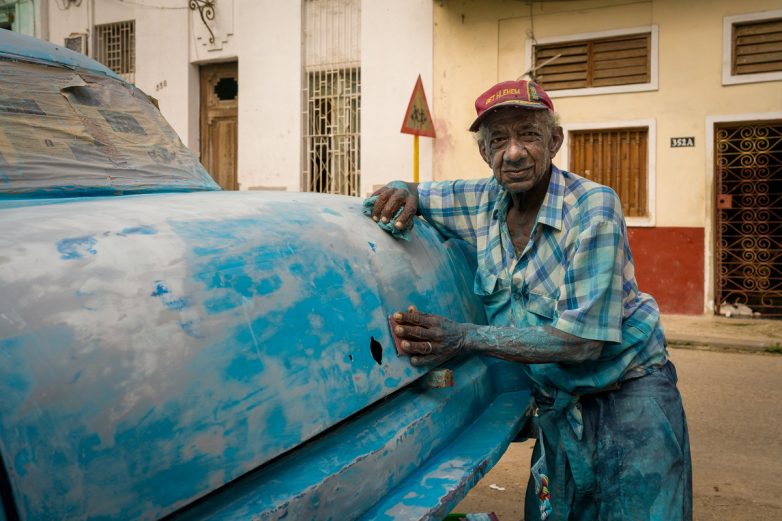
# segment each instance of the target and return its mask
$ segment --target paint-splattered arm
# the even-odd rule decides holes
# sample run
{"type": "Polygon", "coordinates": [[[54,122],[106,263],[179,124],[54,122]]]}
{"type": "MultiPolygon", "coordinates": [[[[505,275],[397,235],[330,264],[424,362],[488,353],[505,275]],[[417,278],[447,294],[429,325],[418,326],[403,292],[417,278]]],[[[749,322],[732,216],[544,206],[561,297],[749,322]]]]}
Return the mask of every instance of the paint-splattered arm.
{"type": "Polygon", "coordinates": [[[568,334],[547,326],[518,328],[457,323],[441,316],[423,313],[412,308],[406,313],[396,313],[393,318],[396,322],[395,331],[401,342],[401,349],[411,355],[411,362],[414,366],[436,363],[461,352],[469,352],[488,355],[512,361],[529,364],[558,362],[563,363],[574,363],[597,358],[601,353],[603,342],[584,339],[568,334]]]}

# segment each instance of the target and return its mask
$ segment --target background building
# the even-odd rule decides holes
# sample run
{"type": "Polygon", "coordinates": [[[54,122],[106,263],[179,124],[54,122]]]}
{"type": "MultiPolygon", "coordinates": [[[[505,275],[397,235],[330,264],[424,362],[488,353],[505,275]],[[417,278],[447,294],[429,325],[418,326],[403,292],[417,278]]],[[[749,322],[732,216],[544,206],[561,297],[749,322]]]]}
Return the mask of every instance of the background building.
{"type": "Polygon", "coordinates": [[[412,137],[398,133],[416,77],[421,73],[435,122],[437,139],[422,139],[422,180],[488,176],[469,131],[475,96],[496,81],[530,76],[545,85],[562,117],[567,139],[555,163],[614,187],[623,200],[641,289],[655,295],[664,312],[697,314],[717,311],[721,303],[744,304],[763,316],[782,316],[782,13],[778,0],[630,0],[529,1],[515,0],[197,0],[19,0],[0,0],[0,24],[7,6],[33,5],[39,35],[92,55],[159,99],[161,110],[222,186],[229,189],[286,189],[364,195],[387,180],[412,176],[412,137]]]}
{"type": "Polygon", "coordinates": [[[434,1],[434,38],[433,109],[438,131],[434,152],[434,178],[477,177],[488,172],[466,130],[474,116],[471,100],[494,81],[519,78],[530,71],[550,93],[565,128],[566,141],[555,163],[614,187],[623,200],[640,288],[655,295],[664,312],[697,314],[716,311],[718,302],[743,303],[762,316],[782,316],[782,12],[778,0],[718,1],[518,1],[434,1]]]}

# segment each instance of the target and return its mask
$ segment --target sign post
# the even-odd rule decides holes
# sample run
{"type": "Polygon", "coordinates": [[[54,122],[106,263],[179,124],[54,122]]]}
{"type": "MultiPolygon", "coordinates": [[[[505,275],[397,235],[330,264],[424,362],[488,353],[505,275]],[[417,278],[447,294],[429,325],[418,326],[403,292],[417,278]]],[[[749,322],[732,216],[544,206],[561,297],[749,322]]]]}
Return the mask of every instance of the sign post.
{"type": "Polygon", "coordinates": [[[413,147],[413,181],[419,183],[419,136],[424,136],[434,138],[436,137],[432,118],[428,106],[422,83],[421,76],[419,75],[409,102],[400,133],[412,134],[414,136],[413,147]]]}

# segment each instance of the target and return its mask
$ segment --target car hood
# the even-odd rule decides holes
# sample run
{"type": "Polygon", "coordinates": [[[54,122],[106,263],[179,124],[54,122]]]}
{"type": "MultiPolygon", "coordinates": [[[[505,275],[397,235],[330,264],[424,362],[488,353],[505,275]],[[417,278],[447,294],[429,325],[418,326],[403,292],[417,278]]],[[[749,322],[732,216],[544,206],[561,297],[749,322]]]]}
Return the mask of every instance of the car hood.
{"type": "Polygon", "coordinates": [[[387,322],[387,315],[410,305],[460,321],[483,322],[482,303],[471,292],[474,270],[459,246],[444,242],[429,224],[419,220],[411,242],[395,241],[361,213],[360,199],[316,194],[206,192],[81,199],[62,204],[0,208],[0,292],[0,448],[21,517],[34,520],[58,512],[74,517],[155,517],[169,513],[280,455],[409,384],[424,373],[395,354],[387,322]]]}

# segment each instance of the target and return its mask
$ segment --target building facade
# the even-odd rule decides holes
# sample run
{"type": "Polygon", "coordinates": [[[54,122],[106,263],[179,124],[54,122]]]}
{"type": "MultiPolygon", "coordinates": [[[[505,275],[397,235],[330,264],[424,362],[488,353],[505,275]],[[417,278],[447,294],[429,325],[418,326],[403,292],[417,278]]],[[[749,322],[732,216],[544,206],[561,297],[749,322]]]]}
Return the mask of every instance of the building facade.
{"type": "Polygon", "coordinates": [[[421,138],[421,179],[477,178],[489,174],[467,129],[474,115],[473,98],[496,81],[526,77],[538,80],[551,94],[565,130],[565,143],[555,161],[560,166],[613,187],[623,200],[641,290],[654,294],[664,312],[698,314],[736,308],[766,317],[782,317],[782,15],[778,0],[598,0],[562,1],[481,0],[196,0],[22,0],[5,4],[31,3],[38,14],[39,35],[96,57],[158,99],[162,112],[222,186],[228,189],[318,191],[362,196],[391,179],[412,178],[412,137],[398,132],[416,79],[421,74],[434,120],[437,138],[421,138]]]}
{"type": "Polygon", "coordinates": [[[664,312],[696,314],[730,308],[748,306],[756,316],[782,317],[782,11],[777,0],[607,1],[473,1],[443,0],[434,2],[434,112],[438,136],[434,150],[434,178],[479,177],[489,173],[466,129],[474,117],[473,98],[497,80],[535,77],[551,95],[565,130],[565,142],[554,163],[613,187],[623,199],[640,290],[654,294],[664,312]]]}
{"type": "MultiPolygon", "coordinates": [[[[48,40],[85,52],[117,71],[158,100],[161,111],[190,148],[200,153],[201,161],[224,188],[330,192],[363,196],[389,177],[412,177],[412,138],[399,132],[416,79],[420,73],[426,89],[431,91],[433,14],[431,0],[370,1],[366,0],[197,0],[48,0],[48,40]]],[[[431,178],[431,140],[423,140],[421,147],[422,179],[431,178]]]]}

